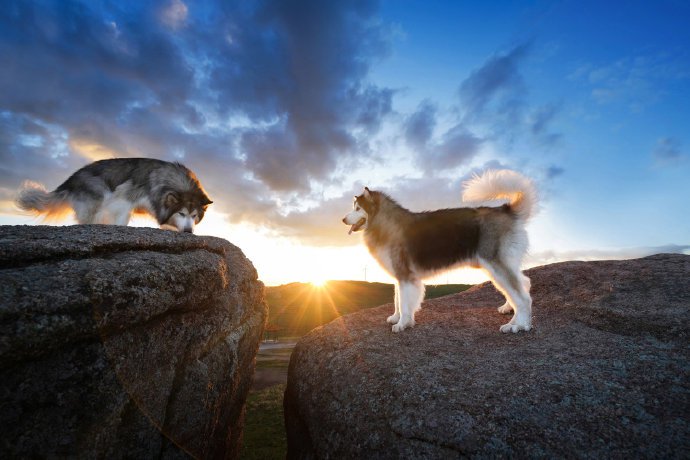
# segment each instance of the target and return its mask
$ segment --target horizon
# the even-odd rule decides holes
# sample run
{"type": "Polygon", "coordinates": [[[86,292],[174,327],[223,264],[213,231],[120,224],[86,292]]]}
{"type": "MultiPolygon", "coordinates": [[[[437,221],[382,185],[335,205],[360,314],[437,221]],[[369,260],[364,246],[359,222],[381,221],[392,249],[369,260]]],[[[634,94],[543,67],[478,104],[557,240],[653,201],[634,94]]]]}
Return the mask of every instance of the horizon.
{"type": "MultiPolygon", "coordinates": [[[[340,221],[364,186],[387,192],[410,211],[460,206],[461,183],[479,171],[500,168],[514,169],[535,180],[540,196],[540,210],[527,226],[531,248],[523,268],[568,260],[630,259],[662,252],[690,254],[690,214],[682,212],[690,195],[690,106],[681,102],[690,100],[690,6],[674,1],[628,3],[623,7],[595,2],[441,2],[434,8],[419,0],[239,2],[168,0],[109,4],[75,1],[31,2],[12,0],[0,12],[0,54],[4,65],[0,93],[0,225],[34,225],[41,221],[17,212],[11,200],[24,180],[38,181],[52,190],[90,161],[114,157],[148,157],[181,162],[194,171],[214,202],[195,233],[225,238],[243,250],[267,286],[330,280],[393,282],[368,253],[361,240],[340,221]]],[[[429,280],[427,284],[477,284],[488,279],[478,270],[460,269],[429,280]]],[[[157,226],[152,219],[136,217],[134,226],[157,226]]]]}

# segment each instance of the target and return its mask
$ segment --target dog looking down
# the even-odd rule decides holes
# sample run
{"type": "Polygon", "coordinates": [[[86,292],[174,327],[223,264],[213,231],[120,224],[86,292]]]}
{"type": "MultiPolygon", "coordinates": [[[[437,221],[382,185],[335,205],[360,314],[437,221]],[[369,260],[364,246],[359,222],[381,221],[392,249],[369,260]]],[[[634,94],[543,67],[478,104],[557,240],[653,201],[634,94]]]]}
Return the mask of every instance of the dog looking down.
{"type": "Polygon", "coordinates": [[[125,158],[96,161],[78,170],[52,192],[48,192],[42,185],[27,181],[20,191],[16,203],[20,209],[41,214],[48,218],[58,218],[73,209],[79,224],[98,224],[127,225],[133,213],[144,213],[153,216],[162,228],[173,228],[181,232],[193,232],[194,226],[201,221],[207,208],[212,202],[206,194],[194,173],[181,164],[146,158],[125,158]]]}
{"type": "Polygon", "coordinates": [[[532,326],[532,303],[529,278],[522,274],[520,265],[529,245],[525,225],[537,205],[537,193],[531,181],[513,170],[488,171],[464,183],[463,202],[467,207],[414,213],[404,208],[386,194],[366,188],[354,201],[354,209],[343,218],[344,223],[351,226],[349,233],[363,231],[363,239],[371,254],[388,273],[395,278],[395,312],[387,319],[395,333],[415,325],[414,317],[424,297],[423,279],[457,267],[466,266],[483,269],[507,301],[497,310],[504,314],[515,312],[510,321],[499,328],[501,332],[529,331],[532,326]],[[504,204],[496,206],[496,200],[508,201],[504,204]]]}

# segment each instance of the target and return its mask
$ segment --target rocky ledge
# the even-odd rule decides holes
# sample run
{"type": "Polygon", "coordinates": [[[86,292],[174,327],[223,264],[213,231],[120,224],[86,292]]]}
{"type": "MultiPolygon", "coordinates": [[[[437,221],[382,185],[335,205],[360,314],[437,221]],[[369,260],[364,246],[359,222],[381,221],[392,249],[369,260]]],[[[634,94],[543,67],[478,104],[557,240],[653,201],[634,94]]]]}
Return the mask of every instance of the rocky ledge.
{"type": "Polygon", "coordinates": [[[221,239],[151,229],[107,226],[48,227],[44,226],[0,227],[0,451],[9,458],[237,458],[245,403],[254,370],[255,357],[267,314],[262,285],[252,264],[236,246],[221,239]]]}
{"type": "Polygon", "coordinates": [[[534,302],[534,329],[528,333],[502,334],[497,330],[506,320],[495,309],[504,301],[491,285],[483,284],[463,293],[425,302],[417,317],[417,327],[394,335],[384,320],[393,311],[391,304],[344,317],[310,333],[299,342],[292,356],[284,404],[290,458],[459,458],[463,457],[568,458],[689,458],[690,446],[690,256],[663,254],[636,260],[559,263],[529,270],[534,302]]]}

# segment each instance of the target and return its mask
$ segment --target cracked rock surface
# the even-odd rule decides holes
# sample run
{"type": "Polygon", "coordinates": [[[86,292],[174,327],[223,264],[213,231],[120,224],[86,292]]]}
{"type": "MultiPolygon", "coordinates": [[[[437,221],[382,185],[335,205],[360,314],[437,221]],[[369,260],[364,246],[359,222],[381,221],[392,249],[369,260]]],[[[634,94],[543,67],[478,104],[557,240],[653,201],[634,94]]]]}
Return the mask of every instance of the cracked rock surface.
{"type": "Polygon", "coordinates": [[[236,458],[239,451],[245,401],[252,381],[255,357],[267,314],[261,283],[254,268],[240,249],[224,240],[146,228],[82,225],[66,227],[30,226],[1,226],[0,236],[0,451],[12,458],[65,457],[109,458],[236,458]]]}
{"type": "Polygon", "coordinates": [[[534,329],[528,333],[502,334],[497,329],[508,320],[495,310],[505,301],[488,282],[465,292],[425,302],[412,329],[393,335],[385,318],[394,311],[392,304],[354,313],[313,331],[298,343],[291,358],[284,404],[290,458],[571,458],[688,458],[690,454],[690,255],[662,254],[637,260],[558,263],[528,270],[534,302],[534,329]]]}

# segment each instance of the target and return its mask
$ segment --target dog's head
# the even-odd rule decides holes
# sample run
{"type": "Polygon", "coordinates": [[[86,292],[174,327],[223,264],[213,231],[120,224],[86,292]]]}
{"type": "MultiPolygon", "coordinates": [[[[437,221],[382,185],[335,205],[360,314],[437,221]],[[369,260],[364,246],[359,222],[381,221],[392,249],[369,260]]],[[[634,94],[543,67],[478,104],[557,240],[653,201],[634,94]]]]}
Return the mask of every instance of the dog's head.
{"type": "Polygon", "coordinates": [[[354,198],[353,206],[353,210],[342,219],[343,223],[351,226],[349,233],[367,229],[371,218],[372,218],[375,211],[375,192],[370,191],[366,186],[362,194],[354,198]]]}
{"type": "Polygon", "coordinates": [[[184,232],[193,233],[194,227],[197,224],[203,219],[206,209],[212,202],[203,191],[190,192],[180,193],[172,191],[165,194],[164,203],[168,216],[163,223],[162,227],[173,227],[180,232],[184,232]]]}

